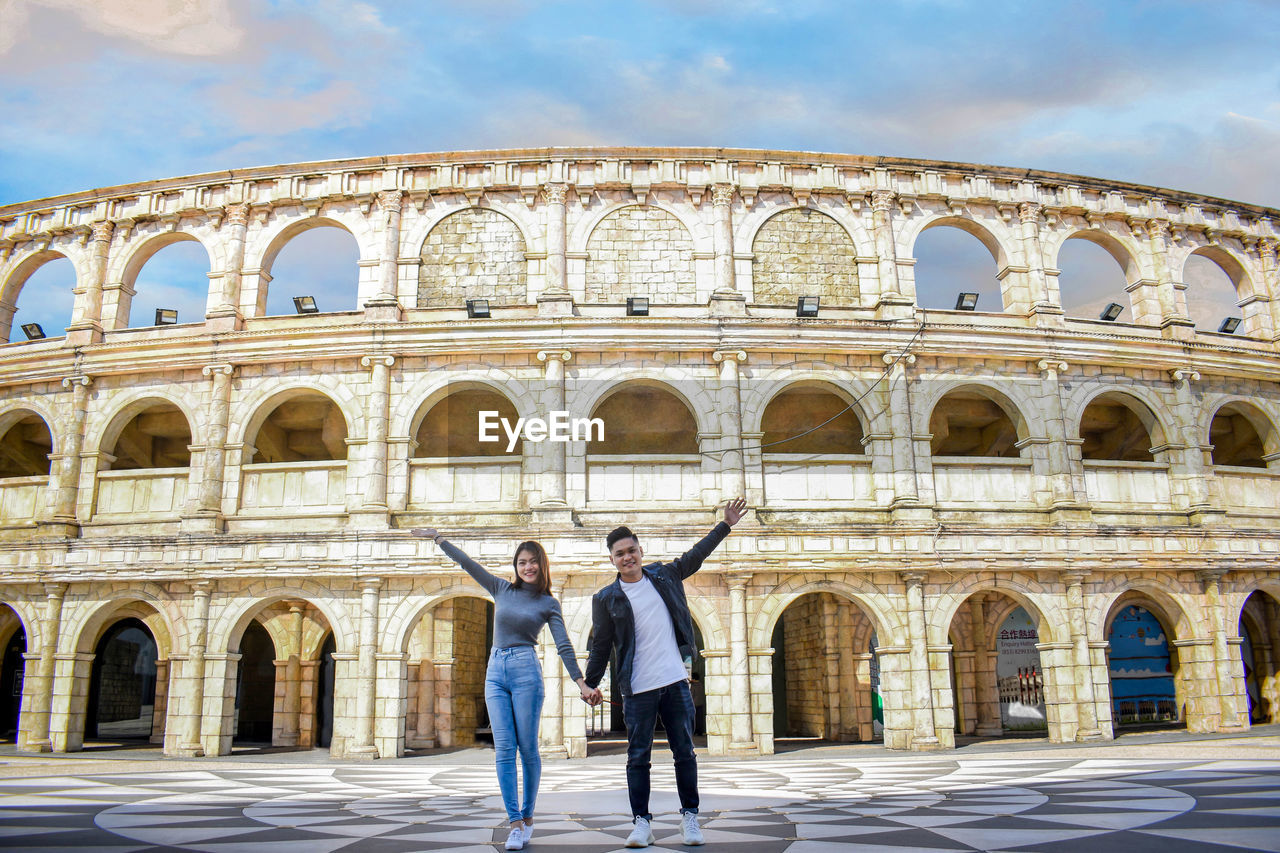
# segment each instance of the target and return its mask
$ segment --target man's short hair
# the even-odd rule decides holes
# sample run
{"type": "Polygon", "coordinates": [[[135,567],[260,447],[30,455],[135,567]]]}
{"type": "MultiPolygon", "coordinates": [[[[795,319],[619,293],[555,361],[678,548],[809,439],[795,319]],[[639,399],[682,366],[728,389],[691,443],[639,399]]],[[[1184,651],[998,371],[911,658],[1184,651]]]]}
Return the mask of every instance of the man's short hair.
{"type": "Polygon", "coordinates": [[[634,539],[638,545],[638,538],[627,526],[621,526],[614,529],[607,537],[607,549],[611,554],[614,544],[623,539],[630,538],[634,539]]]}

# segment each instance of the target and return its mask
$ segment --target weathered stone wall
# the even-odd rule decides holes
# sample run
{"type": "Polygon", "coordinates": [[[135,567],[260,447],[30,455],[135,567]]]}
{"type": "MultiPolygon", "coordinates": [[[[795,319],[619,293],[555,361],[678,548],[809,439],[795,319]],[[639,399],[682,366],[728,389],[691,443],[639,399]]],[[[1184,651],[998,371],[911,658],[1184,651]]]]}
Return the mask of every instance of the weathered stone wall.
{"type": "Polygon", "coordinates": [[[418,279],[418,307],[460,306],[468,299],[487,299],[494,305],[520,304],[526,300],[527,280],[524,239],[518,227],[503,215],[489,210],[467,209],[449,215],[430,231],[422,247],[418,279]]]}
{"type": "Polygon", "coordinates": [[[586,300],[592,302],[621,303],[631,296],[648,297],[652,303],[694,303],[696,291],[692,254],[692,242],[687,230],[675,216],[658,208],[643,206],[626,206],[608,215],[595,229],[587,245],[586,300]]]}
{"type": "Polygon", "coordinates": [[[789,607],[784,616],[784,640],[788,665],[785,678],[789,736],[820,737],[824,735],[826,697],[825,634],[822,616],[822,602],[820,596],[810,594],[789,607]]]}
{"type": "Polygon", "coordinates": [[[754,259],[754,296],[757,303],[794,305],[799,296],[819,296],[822,305],[859,305],[857,250],[848,232],[832,218],[808,207],[781,212],[769,219],[758,232],[752,247],[754,259]]]}

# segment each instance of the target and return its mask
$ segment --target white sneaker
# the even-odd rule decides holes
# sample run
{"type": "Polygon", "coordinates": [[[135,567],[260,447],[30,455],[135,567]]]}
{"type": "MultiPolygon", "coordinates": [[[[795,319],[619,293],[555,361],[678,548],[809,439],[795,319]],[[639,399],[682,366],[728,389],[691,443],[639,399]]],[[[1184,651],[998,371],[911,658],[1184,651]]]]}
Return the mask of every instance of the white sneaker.
{"type": "Polygon", "coordinates": [[[510,851],[513,850],[521,850],[525,845],[525,836],[522,828],[512,828],[505,844],[505,849],[510,851]]]}
{"type": "Polygon", "coordinates": [[[705,839],[697,821],[697,813],[686,812],[682,816],[682,840],[683,844],[691,846],[699,846],[705,844],[705,839]]]}
{"type": "Polygon", "coordinates": [[[641,817],[636,817],[634,821],[634,826],[626,841],[625,846],[628,848],[644,848],[649,846],[654,843],[655,839],[649,820],[641,817]]]}
{"type": "Polygon", "coordinates": [[[523,832],[523,840],[526,846],[531,839],[534,832],[534,825],[525,825],[523,832]]]}

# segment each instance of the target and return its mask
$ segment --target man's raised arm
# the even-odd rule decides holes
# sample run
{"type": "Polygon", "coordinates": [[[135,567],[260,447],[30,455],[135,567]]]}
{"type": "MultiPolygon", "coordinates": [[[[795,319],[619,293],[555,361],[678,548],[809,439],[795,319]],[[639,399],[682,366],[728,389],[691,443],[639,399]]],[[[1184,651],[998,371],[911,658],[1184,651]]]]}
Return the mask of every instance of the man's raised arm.
{"type": "Polygon", "coordinates": [[[746,510],[746,501],[742,497],[730,501],[725,505],[723,522],[719,523],[701,540],[693,546],[674,562],[681,579],[685,579],[699,570],[704,561],[728,534],[730,530],[743,516],[746,510]]]}

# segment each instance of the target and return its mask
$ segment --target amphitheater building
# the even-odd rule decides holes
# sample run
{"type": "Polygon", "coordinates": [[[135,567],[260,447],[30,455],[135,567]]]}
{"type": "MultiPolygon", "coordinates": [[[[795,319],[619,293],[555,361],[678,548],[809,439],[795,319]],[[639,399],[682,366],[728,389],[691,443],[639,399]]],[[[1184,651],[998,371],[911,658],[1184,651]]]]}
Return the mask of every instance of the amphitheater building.
{"type": "MultiPolygon", "coordinates": [[[[688,148],[561,148],[394,156],[237,170],[119,186],[0,207],[0,458],[0,730],[25,751],[69,751],[138,737],[183,756],[228,754],[237,743],[329,748],[333,757],[376,758],[485,738],[482,684],[492,611],[480,588],[410,527],[432,526],[501,575],[522,538],[544,543],[572,641],[586,652],[593,592],[613,580],[603,538],[618,523],[635,528],[649,558],[673,559],[710,529],[726,499],[744,494],[752,510],[687,586],[702,651],[692,660],[710,755],[766,755],[784,738],[882,742],[891,749],[949,749],[961,738],[1040,728],[1052,742],[1105,740],[1130,723],[1232,733],[1280,715],[1280,281],[1277,270],[1280,211],[1172,190],[1027,169],[779,151],[688,148]],[[276,255],[304,230],[344,228],[358,245],[356,311],[270,316],[265,308],[276,255]],[[922,308],[916,295],[916,239],[935,226],[967,231],[991,251],[1000,301],[978,310],[922,308]],[[197,322],[128,327],[138,273],[157,251],[190,240],[208,252],[207,313],[197,322]],[[1057,259],[1071,239],[1100,245],[1122,269],[1115,322],[1064,311],[1057,259]],[[33,272],[61,258],[75,267],[74,308],[68,328],[26,341],[11,326],[33,272]],[[1195,328],[1183,269],[1197,255],[1220,267],[1236,290],[1235,333],[1195,328]],[[479,441],[482,412],[527,424],[516,440],[479,441]],[[531,423],[557,413],[588,430],[555,442],[531,423]]],[[[622,727],[617,712],[583,705],[544,634],[543,750],[572,758],[622,727]]]]}

